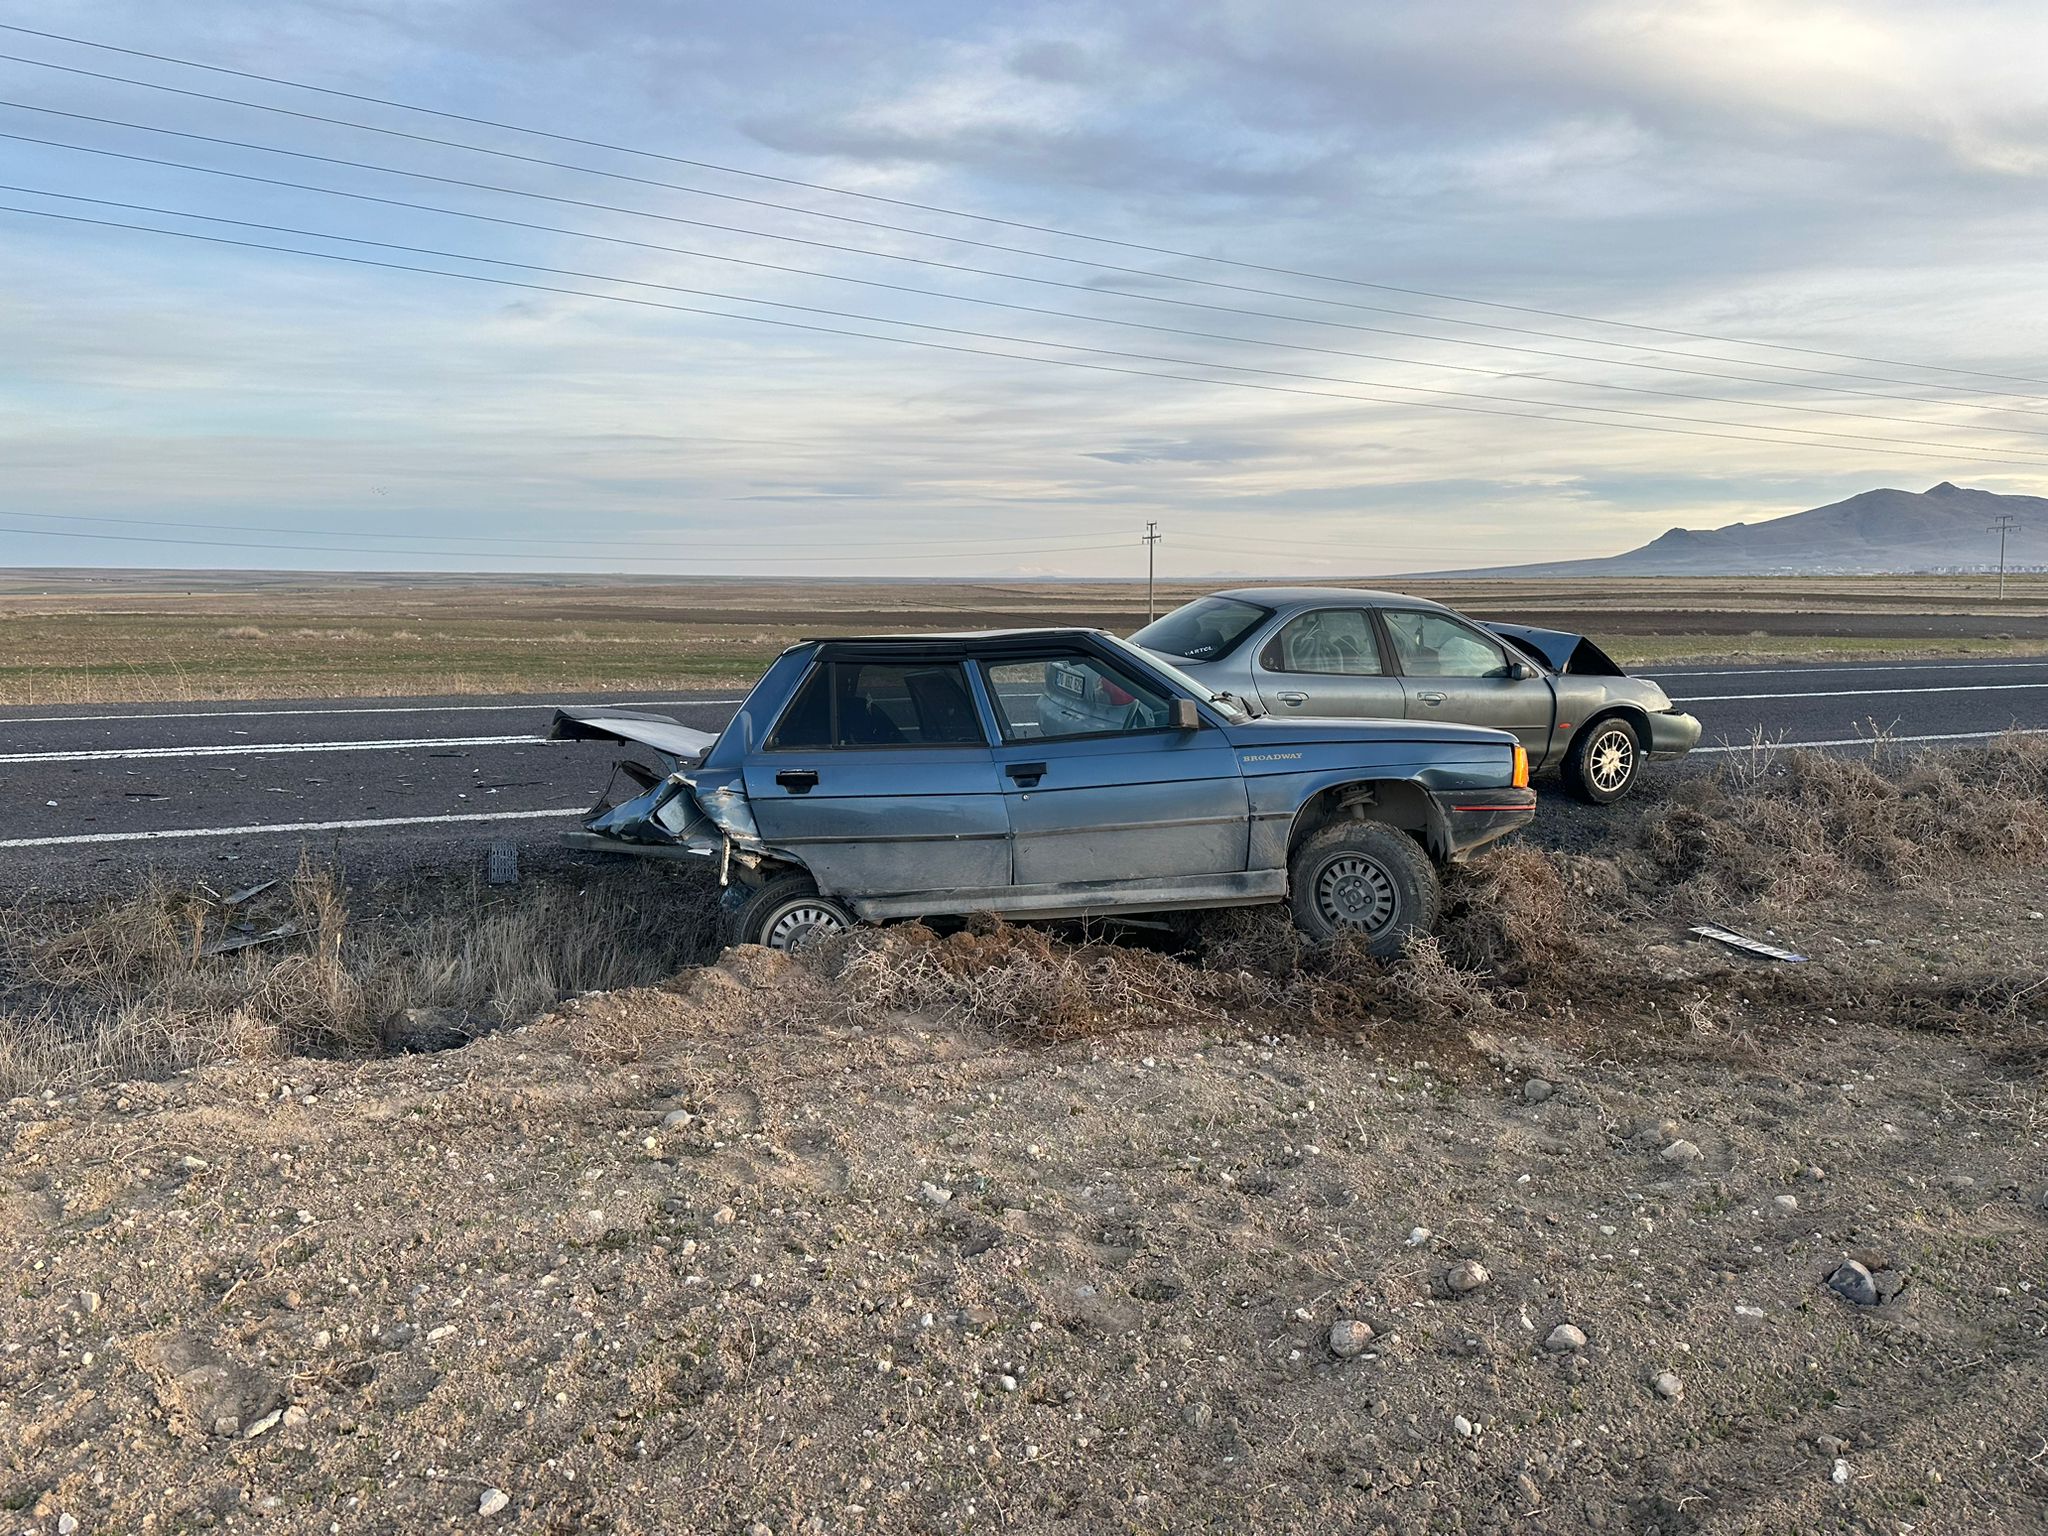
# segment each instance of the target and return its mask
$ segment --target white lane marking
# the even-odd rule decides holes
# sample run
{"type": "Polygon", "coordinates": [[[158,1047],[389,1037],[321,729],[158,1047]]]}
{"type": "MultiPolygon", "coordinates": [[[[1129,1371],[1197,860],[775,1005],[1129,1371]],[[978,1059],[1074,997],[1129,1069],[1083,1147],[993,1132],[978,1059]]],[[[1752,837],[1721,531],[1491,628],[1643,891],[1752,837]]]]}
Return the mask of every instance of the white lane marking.
{"type": "Polygon", "coordinates": [[[0,726],[33,723],[103,722],[188,719],[261,718],[471,712],[516,712],[527,709],[672,707],[694,705],[739,705],[744,699],[664,699],[586,702],[441,705],[375,706],[327,708],[211,710],[172,712],[28,716],[0,715],[0,726]]]}
{"type": "Polygon", "coordinates": [[[1768,751],[1798,748],[1823,748],[1857,746],[1869,747],[1907,743],[1977,740],[1992,740],[2008,736],[2048,734],[2048,728],[2015,728],[1977,732],[1887,736],[1882,738],[1860,737],[1804,741],[1782,741],[1768,740],[1757,743],[1727,743],[1693,748],[1694,754],[1768,751]]]}
{"type": "Polygon", "coordinates": [[[2038,668],[2048,666],[2048,655],[2034,660],[2002,661],[1963,661],[1936,663],[1867,664],[1845,663],[1807,667],[1763,668],[1757,667],[1710,670],[1665,669],[1651,670],[1636,674],[1652,678],[1665,677],[1676,679],[1717,676],[1804,675],[1829,672],[1874,672],[1942,670],[1988,670],[2014,668],[2038,668]]]}
{"type": "Polygon", "coordinates": [[[315,832],[578,816],[589,814],[587,807],[563,809],[486,812],[221,827],[29,837],[0,840],[0,848],[23,848],[139,841],[315,832]]]}
{"type": "Polygon", "coordinates": [[[31,764],[148,759],[354,751],[386,751],[435,748],[540,744],[553,745],[548,738],[535,735],[485,736],[285,743],[245,743],[176,747],[111,748],[28,753],[0,754],[0,764],[31,764]]]}
{"type": "Polygon", "coordinates": [[[1675,703],[1687,703],[1858,697],[1871,697],[1980,691],[2003,692],[2048,688],[2048,682],[2011,683],[1933,686],[1929,687],[1882,687],[1821,691],[1746,693],[1742,694],[1693,696],[1675,699],[1675,703]]]}

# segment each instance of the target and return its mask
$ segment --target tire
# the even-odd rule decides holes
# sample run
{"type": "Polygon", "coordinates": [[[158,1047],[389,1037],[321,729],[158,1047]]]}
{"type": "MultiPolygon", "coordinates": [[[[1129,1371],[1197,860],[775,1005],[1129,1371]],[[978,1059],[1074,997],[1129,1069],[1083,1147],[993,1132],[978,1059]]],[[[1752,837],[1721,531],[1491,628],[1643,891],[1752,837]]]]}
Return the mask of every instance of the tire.
{"type": "Polygon", "coordinates": [[[1383,958],[1398,954],[1410,936],[1430,933],[1436,925],[1442,905],[1438,874],[1423,846],[1405,832],[1380,822],[1344,821],[1325,826],[1305,838],[1289,859],[1289,903],[1296,926],[1314,941],[1328,941],[1347,931],[1364,935],[1370,954],[1383,958]]]}
{"type": "Polygon", "coordinates": [[[1637,731],[1624,716],[1612,715],[1597,719],[1575,738],[1562,765],[1562,777],[1571,794],[1590,804],[1605,805],[1620,800],[1632,790],[1640,776],[1644,759],[1637,731]]]}
{"type": "Polygon", "coordinates": [[[786,952],[810,938],[846,931],[855,925],[855,918],[841,903],[820,895],[811,876],[798,872],[780,876],[747,893],[727,914],[727,937],[730,944],[756,944],[786,952]]]}

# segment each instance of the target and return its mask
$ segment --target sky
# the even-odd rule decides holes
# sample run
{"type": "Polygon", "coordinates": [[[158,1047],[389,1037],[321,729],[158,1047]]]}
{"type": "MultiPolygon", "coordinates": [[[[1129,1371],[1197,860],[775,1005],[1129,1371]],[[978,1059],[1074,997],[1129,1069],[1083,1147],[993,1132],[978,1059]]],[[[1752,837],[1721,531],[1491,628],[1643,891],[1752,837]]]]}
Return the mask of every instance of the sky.
{"type": "Polygon", "coordinates": [[[1824,5],[1771,0],[1422,4],[1324,0],[709,5],[601,0],[199,0],[1,5],[1,34],[0,564],[889,576],[1143,576],[1148,521],[1164,576],[1363,575],[1616,553],[1665,531],[1781,515],[1876,487],[1957,483],[2033,495],[2048,487],[2048,107],[2033,66],[2048,53],[2048,12],[2022,2],[1824,5]],[[368,102],[85,46],[96,42],[378,99],[368,102]]]}

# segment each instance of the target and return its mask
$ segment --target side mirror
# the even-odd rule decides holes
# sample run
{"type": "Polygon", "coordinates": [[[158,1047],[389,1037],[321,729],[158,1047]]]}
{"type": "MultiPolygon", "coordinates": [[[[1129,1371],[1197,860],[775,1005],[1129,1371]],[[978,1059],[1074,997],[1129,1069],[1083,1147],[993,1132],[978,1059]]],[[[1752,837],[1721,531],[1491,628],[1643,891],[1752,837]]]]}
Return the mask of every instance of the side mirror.
{"type": "Polygon", "coordinates": [[[1533,679],[1539,675],[1536,669],[1526,661],[1518,659],[1510,660],[1509,669],[1509,675],[1514,680],[1520,681],[1533,679]]]}
{"type": "Polygon", "coordinates": [[[1197,705],[1192,699],[1176,697],[1171,700],[1170,721],[1171,728],[1183,731],[1191,731],[1199,729],[1202,723],[1197,705]]]}

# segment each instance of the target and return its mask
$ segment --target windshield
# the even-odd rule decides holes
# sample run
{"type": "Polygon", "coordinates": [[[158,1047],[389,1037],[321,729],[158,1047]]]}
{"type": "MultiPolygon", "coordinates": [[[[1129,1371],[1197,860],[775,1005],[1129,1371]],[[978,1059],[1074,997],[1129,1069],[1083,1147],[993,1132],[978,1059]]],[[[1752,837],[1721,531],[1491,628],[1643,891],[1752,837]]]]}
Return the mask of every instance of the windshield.
{"type": "Polygon", "coordinates": [[[1231,597],[1207,596],[1183,605],[1138,631],[1130,638],[1140,647],[1198,663],[1219,660],[1237,648],[1273,611],[1267,608],[1231,597]]]}
{"type": "Polygon", "coordinates": [[[1242,724],[1253,717],[1233,695],[1219,693],[1152,654],[1139,652],[1135,644],[1112,635],[1103,635],[1111,643],[1138,656],[1145,667],[1165,678],[1192,698],[1206,702],[1226,715],[1233,724],[1242,724]]]}

